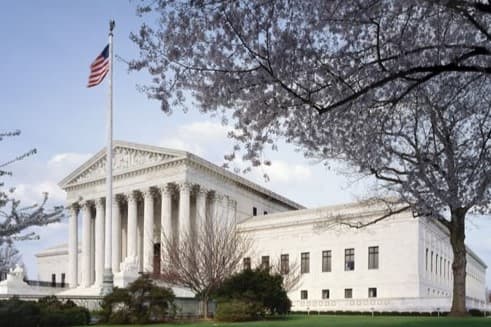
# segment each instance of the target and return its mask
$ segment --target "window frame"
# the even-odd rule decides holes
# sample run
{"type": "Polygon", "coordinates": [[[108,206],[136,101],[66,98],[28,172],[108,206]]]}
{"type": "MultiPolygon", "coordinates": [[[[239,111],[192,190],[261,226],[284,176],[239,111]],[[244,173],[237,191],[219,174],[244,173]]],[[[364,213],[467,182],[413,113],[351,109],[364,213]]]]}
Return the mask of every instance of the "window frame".
{"type": "Polygon", "coordinates": [[[289,254],[281,254],[280,257],[280,273],[281,275],[285,275],[289,273],[289,254]]]}
{"type": "Polygon", "coordinates": [[[368,297],[371,298],[377,298],[378,296],[378,291],[376,287],[372,287],[368,288],[368,297]],[[371,293],[371,291],[375,293],[374,294],[371,293]],[[375,295],[373,296],[371,295],[375,295]]]}
{"type": "Polygon", "coordinates": [[[301,255],[301,274],[310,273],[310,252],[302,252],[301,255]]]}
{"type": "Polygon", "coordinates": [[[332,250],[325,250],[323,251],[322,252],[322,265],[321,270],[322,268],[322,272],[331,272],[332,270],[332,250]]]}
{"type": "Polygon", "coordinates": [[[251,258],[249,257],[244,257],[243,260],[243,270],[251,270],[251,258]]]}
{"type": "Polygon", "coordinates": [[[374,270],[379,269],[379,246],[371,246],[369,247],[368,248],[368,269],[370,270],[374,270]]]}
{"type": "Polygon", "coordinates": [[[308,290],[301,290],[300,293],[300,299],[303,300],[308,300],[308,290]]]}
{"type": "Polygon", "coordinates": [[[354,271],[355,269],[355,249],[353,248],[346,248],[345,251],[345,271],[354,271]]]}
{"type": "Polygon", "coordinates": [[[269,270],[270,268],[270,256],[268,255],[263,255],[265,256],[261,256],[261,269],[269,270]]]}

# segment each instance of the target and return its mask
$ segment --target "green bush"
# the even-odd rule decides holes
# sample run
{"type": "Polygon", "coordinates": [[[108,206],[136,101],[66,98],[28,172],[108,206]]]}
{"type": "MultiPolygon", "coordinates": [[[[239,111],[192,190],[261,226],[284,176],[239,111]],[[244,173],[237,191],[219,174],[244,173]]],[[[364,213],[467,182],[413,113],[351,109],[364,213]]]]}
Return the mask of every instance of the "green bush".
{"type": "Polygon", "coordinates": [[[87,325],[90,320],[90,315],[88,310],[82,307],[77,307],[71,300],[64,303],[60,301],[54,296],[41,298],[38,302],[28,301],[22,301],[17,298],[13,298],[6,301],[0,301],[0,326],[23,327],[30,327],[34,326],[45,327],[51,327],[74,326],[87,325]]]}
{"type": "Polygon", "coordinates": [[[40,309],[37,303],[33,302],[26,301],[22,301],[17,298],[13,298],[8,300],[0,301],[0,326],[19,327],[30,327],[39,325],[40,315],[40,309]]]}
{"type": "Polygon", "coordinates": [[[50,309],[46,308],[41,310],[40,321],[40,326],[45,327],[54,327],[73,326],[77,326],[88,325],[90,320],[90,316],[88,310],[84,308],[78,307],[62,309],[50,309]]]}
{"type": "Polygon", "coordinates": [[[137,323],[147,323],[164,321],[175,314],[175,308],[173,303],[175,296],[171,289],[156,286],[148,276],[144,275],[133,282],[126,289],[114,288],[113,292],[104,297],[101,306],[101,322],[118,324],[137,323]]]}
{"type": "Polygon", "coordinates": [[[247,302],[239,300],[233,300],[226,302],[221,302],[217,304],[217,308],[215,314],[215,319],[219,321],[234,322],[247,321],[256,320],[261,317],[263,309],[261,303],[255,302],[247,302]]]}
{"type": "Polygon", "coordinates": [[[247,269],[230,277],[225,280],[215,293],[214,296],[218,301],[218,310],[225,310],[228,315],[232,315],[231,309],[238,309],[237,315],[240,316],[249,309],[240,305],[240,303],[253,303],[253,312],[249,312],[249,321],[251,317],[257,319],[266,315],[285,314],[289,312],[291,307],[291,303],[283,286],[283,276],[276,274],[270,274],[269,270],[261,269],[257,269],[253,270],[247,269]],[[223,309],[223,305],[225,305],[225,309],[223,309]],[[221,305],[222,309],[219,309],[221,305]]]}

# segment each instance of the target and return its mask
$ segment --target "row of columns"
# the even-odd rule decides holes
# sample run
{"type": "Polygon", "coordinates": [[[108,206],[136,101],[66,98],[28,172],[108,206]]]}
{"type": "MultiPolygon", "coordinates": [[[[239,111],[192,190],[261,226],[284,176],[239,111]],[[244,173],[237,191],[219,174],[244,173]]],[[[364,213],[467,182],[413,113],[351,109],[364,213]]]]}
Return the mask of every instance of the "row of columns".
{"type": "MultiPolygon", "coordinates": [[[[210,190],[187,183],[180,184],[167,184],[158,188],[152,187],[128,192],[122,196],[115,195],[113,199],[111,259],[113,273],[119,273],[122,260],[122,235],[126,240],[126,259],[137,263],[139,259],[138,246],[138,198],[140,193],[143,199],[143,226],[142,267],[144,272],[152,273],[153,269],[154,243],[154,203],[157,189],[161,195],[161,214],[160,218],[161,244],[169,237],[179,237],[173,234],[172,214],[172,197],[178,192],[179,203],[177,228],[179,234],[190,232],[192,224],[191,217],[191,193],[196,190],[196,224],[202,223],[207,214],[207,198],[210,194],[214,200],[210,202],[215,216],[221,216],[235,219],[236,211],[236,202],[231,200],[226,196],[221,196],[210,190]],[[127,210],[127,224],[123,227],[120,206],[122,197],[126,198],[127,210]]],[[[95,253],[94,263],[95,267],[95,286],[101,287],[103,281],[105,254],[105,201],[102,197],[95,200],[72,204],[69,222],[68,263],[68,281],[71,288],[79,284],[78,277],[78,269],[82,269],[80,286],[85,287],[90,286],[93,279],[91,275],[92,261],[91,254],[95,253]],[[82,251],[81,268],[78,262],[78,215],[81,211],[82,221],[82,251]],[[91,250],[91,225],[93,208],[95,208],[95,248],[91,250]]]]}

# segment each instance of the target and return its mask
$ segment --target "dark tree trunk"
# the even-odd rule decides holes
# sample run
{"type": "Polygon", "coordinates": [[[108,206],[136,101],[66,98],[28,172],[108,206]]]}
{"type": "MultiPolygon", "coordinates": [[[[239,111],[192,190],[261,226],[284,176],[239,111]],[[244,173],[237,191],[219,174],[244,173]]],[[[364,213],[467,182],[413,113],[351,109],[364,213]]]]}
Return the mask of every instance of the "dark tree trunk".
{"type": "Polygon", "coordinates": [[[202,299],[203,303],[203,317],[204,319],[208,319],[208,303],[209,299],[207,295],[204,295],[202,299]]]}
{"type": "Polygon", "coordinates": [[[469,315],[466,308],[466,258],[465,235],[465,218],[467,210],[463,208],[458,208],[456,209],[452,209],[451,214],[450,239],[454,257],[452,266],[453,274],[453,294],[451,310],[449,316],[465,316],[469,315]]]}

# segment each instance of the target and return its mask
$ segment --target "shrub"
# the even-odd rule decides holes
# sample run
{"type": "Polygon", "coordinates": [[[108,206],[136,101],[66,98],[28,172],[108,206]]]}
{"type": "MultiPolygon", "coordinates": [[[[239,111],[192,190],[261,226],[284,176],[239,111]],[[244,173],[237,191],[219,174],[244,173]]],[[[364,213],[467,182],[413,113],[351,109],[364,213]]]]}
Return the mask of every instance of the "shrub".
{"type": "Polygon", "coordinates": [[[40,326],[45,327],[55,327],[74,326],[78,326],[85,325],[89,324],[90,319],[90,315],[87,309],[79,307],[73,307],[75,308],[56,309],[52,309],[46,308],[41,310],[40,321],[40,326]]]}
{"type": "Polygon", "coordinates": [[[34,302],[22,301],[17,298],[13,298],[5,301],[0,301],[0,326],[19,327],[30,327],[39,325],[40,315],[40,310],[38,305],[34,302]]]}
{"type": "Polygon", "coordinates": [[[225,303],[229,303],[230,307],[225,304],[225,309],[228,310],[235,308],[240,312],[247,309],[234,304],[234,301],[254,304],[254,315],[249,315],[252,319],[256,319],[267,314],[284,314],[290,311],[291,305],[291,301],[288,299],[287,294],[282,285],[283,279],[281,275],[277,274],[271,274],[268,270],[262,269],[250,270],[248,269],[233,275],[225,280],[218,290],[213,295],[218,299],[219,307],[225,303]]]}
{"type": "Polygon", "coordinates": [[[82,307],[77,307],[71,300],[64,303],[60,301],[54,296],[41,298],[38,302],[26,301],[22,301],[17,298],[13,298],[6,301],[0,301],[0,326],[23,327],[30,327],[34,326],[45,327],[54,327],[87,325],[90,320],[90,315],[88,310],[82,307]]]}
{"type": "Polygon", "coordinates": [[[239,300],[232,300],[228,302],[222,302],[218,303],[215,315],[215,319],[219,321],[234,322],[257,320],[261,315],[263,310],[262,308],[262,304],[257,302],[246,302],[239,300]]]}
{"type": "Polygon", "coordinates": [[[104,297],[101,306],[101,322],[122,324],[131,323],[142,323],[159,322],[163,321],[174,314],[175,310],[173,302],[175,297],[171,289],[156,286],[148,276],[144,275],[133,282],[126,289],[114,288],[113,292],[104,297]]]}
{"type": "Polygon", "coordinates": [[[483,312],[478,309],[470,309],[469,312],[470,315],[476,317],[480,317],[484,316],[484,312],[483,312]]]}

